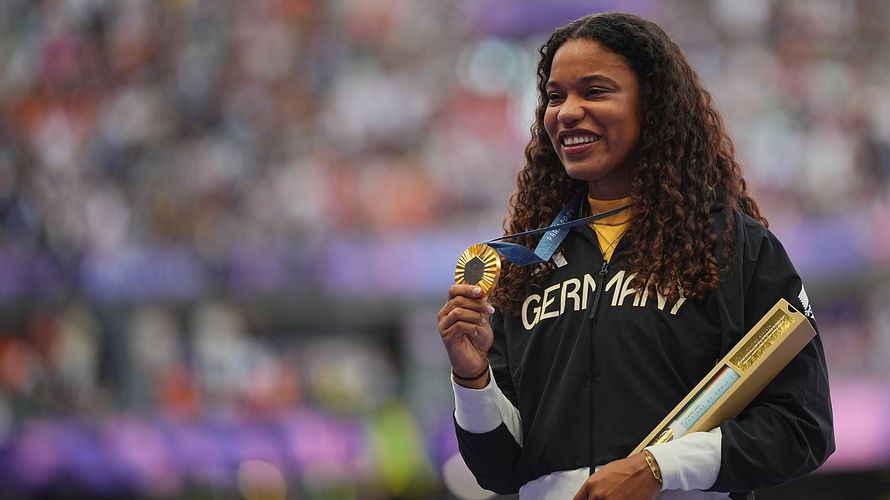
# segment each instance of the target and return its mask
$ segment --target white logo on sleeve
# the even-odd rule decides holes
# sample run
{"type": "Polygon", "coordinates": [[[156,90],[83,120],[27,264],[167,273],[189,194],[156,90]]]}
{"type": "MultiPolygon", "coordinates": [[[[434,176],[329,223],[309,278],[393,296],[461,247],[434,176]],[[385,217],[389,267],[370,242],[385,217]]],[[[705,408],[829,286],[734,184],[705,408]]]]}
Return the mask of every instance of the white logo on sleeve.
{"type": "Polygon", "coordinates": [[[813,312],[806,292],[802,284],[801,289],[798,298],[801,304],[803,313],[808,317],[813,320],[815,320],[813,312]]]}

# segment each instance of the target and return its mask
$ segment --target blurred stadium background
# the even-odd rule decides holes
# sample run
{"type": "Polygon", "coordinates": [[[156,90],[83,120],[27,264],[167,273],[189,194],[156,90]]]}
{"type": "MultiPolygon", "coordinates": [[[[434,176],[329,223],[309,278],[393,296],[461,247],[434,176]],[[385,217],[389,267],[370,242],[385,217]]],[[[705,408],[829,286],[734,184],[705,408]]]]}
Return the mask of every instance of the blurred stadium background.
{"type": "Polygon", "coordinates": [[[448,366],[434,324],[460,250],[473,242],[498,235],[531,123],[535,51],[551,28],[594,10],[629,10],[657,20],[678,40],[713,93],[733,133],[751,188],[807,283],[828,352],[839,450],[818,474],[763,496],[770,498],[890,498],[890,230],[890,1],[615,1],[401,0],[1,0],[0,5],[0,471],[0,498],[305,498],[309,499],[482,498],[455,457],[448,366]]]}

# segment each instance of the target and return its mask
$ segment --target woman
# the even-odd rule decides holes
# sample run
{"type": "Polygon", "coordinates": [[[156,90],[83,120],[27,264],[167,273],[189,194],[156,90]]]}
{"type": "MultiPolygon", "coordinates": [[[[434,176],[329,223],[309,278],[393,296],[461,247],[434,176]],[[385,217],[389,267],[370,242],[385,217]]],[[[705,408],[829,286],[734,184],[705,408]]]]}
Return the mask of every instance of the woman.
{"type": "MultiPolygon", "coordinates": [[[[818,335],[738,417],[709,432],[700,432],[626,456],[781,297],[798,306],[814,321],[800,278],[748,192],[721,118],[677,45],[655,24],[630,14],[610,13],[585,17],[556,30],[542,48],[538,71],[539,106],[505,227],[508,234],[547,226],[577,190],[587,189],[587,213],[597,213],[630,204],[630,208],[608,218],[571,230],[551,262],[534,266],[507,265],[489,304],[477,287],[455,284],[438,316],[438,327],[451,363],[456,401],[455,421],[461,453],[483,487],[528,498],[632,498],[700,497],[745,497],[748,491],[779,485],[822,465],[834,448],[827,374],[821,342],[818,335]]],[[[534,247],[531,237],[518,242],[534,247]]]]}

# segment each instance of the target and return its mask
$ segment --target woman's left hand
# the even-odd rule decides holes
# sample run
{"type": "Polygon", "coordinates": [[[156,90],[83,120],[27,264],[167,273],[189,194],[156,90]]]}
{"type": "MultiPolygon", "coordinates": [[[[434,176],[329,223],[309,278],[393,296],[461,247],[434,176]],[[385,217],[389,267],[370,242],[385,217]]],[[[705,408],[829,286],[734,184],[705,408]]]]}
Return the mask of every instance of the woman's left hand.
{"type": "Polygon", "coordinates": [[[603,467],[587,479],[573,500],[599,500],[638,499],[650,500],[655,498],[661,489],[661,485],[654,477],[645,460],[644,454],[641,452],[624,459],[613,461],[603,467]]]}

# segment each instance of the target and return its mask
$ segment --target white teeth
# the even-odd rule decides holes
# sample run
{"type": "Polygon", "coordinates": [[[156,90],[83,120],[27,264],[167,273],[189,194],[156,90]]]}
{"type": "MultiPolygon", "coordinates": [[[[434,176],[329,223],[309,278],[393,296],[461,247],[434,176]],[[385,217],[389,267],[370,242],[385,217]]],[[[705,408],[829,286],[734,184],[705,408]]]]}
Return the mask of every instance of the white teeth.
{"type": "Polygon", "coordinates": [[[564,137],[562,141],[563,145],[567,146],[571,146],[581,144],[595,142],[600,138],[598,136],[588,135],[575,135],[573,136],[564,137]]]}

